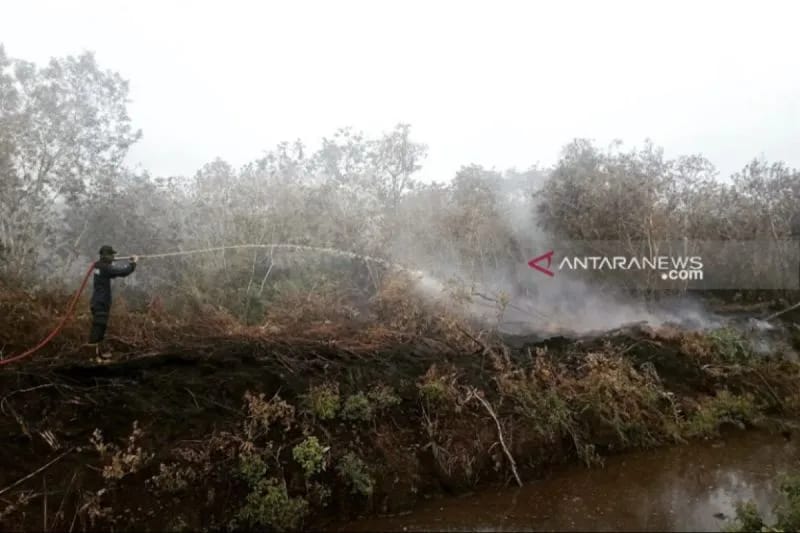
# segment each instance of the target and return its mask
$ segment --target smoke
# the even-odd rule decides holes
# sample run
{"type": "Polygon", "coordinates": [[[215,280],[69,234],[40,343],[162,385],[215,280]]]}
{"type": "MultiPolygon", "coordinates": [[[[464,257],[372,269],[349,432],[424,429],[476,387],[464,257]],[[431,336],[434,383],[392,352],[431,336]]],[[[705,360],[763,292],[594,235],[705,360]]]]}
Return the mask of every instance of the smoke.
{"type": "Polygon", "coordinates": [[[539,311],[545,316],[540,320],[525,321],[525,317],[512,309],[506,317],[509,323],[505,329],[515,333],[546,333],[569,332],[577,334],[607,331],[627,324],[643,322],[656,327],[671,324],[690,329],[705,329],[717,327],[722,323],[719,318],[706,311],[700,303],[688,297],[651,302],[640,300],[611,291],[593,287],[579,280],[562,279],[545,279],[539,284],[537,297],[519,296],[515,300],[531,306],[538,304],[539,311]]]}
{"type": "Polygon", "coordinates": [[[434,252],[421,250],[412,242],[394,242],[392,248],[394,258],[418,269],[415,277],[418,294],[441,303],[452,301],[455,292],[467,297],[470,301],[460,307],[471,318],[480,320],[504,333],[523,335],[585,334],[610,330],[632,323],[646,323],[656,327],[670,324],[689,329],[706,329],[720,327],[723,322],[721,318],[706,310],[700,302],[690,296],[677,297],[651,302],[629,296],[613,288],[594,286],[587,282],[561,273],[554,277],[545,276],[529,267],[528,260],[553,248],[554,238],[541,228],[536,215],[539,200],[535,194],[545,183],[548,175],[545,171],[534,169],[524,173],[509,172],[494,185],[495,202],[502,222],[507,225],[522,256],[515,259],[505,259],[494,267],[477,270],[471,267],[443,242],[440,250],[434,252]]]}
{"type": "MultiPolygon", "coordinates": [[[[703,330],[721,327],[725,322],[722,318],[706,310],[701,303],[690,297],[676,297],[655,302],[640,300],[590,286],[579,280],[562,279],[558,281],[546,278],[529,292],[512,292],[513,287],[499,278],[468,283],[460,279],[462,293],[470,298],[467,302],[451,307],[454,312],[465,311],[469,318],[479,320],[503,333],[518,335],[580,335],[603,332],[634,323],[646,323],[655,327],[674,325],[687,329],[703,330]],[[502,295],[507,295],[505,302],[502,295]]],[[[415,287],[419,294],[432,301],[443,303],[457,302],[458,284],[446,283],[428,274],[417,271],[415,277],[415,287]]]]}

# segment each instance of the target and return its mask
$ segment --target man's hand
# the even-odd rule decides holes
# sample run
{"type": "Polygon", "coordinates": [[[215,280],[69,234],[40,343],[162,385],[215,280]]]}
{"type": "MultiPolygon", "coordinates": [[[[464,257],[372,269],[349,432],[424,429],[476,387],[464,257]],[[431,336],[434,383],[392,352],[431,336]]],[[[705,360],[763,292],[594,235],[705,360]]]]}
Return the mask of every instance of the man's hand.
{"type": "Polygon", "coordinates": [[[138,261],[138,256],[131,256],[129,260],[132,263],[137,263],[138,261]]]}

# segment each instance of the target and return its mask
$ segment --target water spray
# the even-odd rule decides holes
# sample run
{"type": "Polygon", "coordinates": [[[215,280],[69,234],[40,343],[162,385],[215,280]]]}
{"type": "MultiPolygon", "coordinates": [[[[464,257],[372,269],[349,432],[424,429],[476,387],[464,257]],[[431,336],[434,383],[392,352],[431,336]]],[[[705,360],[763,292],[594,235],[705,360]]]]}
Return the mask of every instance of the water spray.
{"type": "MultiPolygon", "coordinates": [[[[388,260],[354,252],[335,248],[285,243],[275,243],[271,244],[241,244],[163,253],[123,256],[114,260],[128,260],[133,257],[150,259],[174,257],[241,249],[267,249],[271,251],[277,249],[317,252],[355,259],[361,259],[367,262],[376,263],[388,268],[414,275],[418,277],[431,277],[420,270],[411,268],[388,260]]],[[[524,309],[508,302],[507,307],[531,315],[535,314],[543,318],[549,318],[546,314],[533,310],[524,309]]],[[[473,291],[472,295],[477,296],[497,304],[497,300],[473,291]]]]}
{"type": "Polygon", "coordinates": [[[358,259],[382,265],[386,267],[418,275],[425,275],[422,271],[414,269],[383,259],[364,254],[328,247],[282,243],[275,244],[241,244],[161,253],[153,254],[141,254],[119,257],[114,260],[128,260],[133,257],[149,259],[175,257],[241,249],[284,249],[302,251],[320,252],[354,259],[358,259]]]}

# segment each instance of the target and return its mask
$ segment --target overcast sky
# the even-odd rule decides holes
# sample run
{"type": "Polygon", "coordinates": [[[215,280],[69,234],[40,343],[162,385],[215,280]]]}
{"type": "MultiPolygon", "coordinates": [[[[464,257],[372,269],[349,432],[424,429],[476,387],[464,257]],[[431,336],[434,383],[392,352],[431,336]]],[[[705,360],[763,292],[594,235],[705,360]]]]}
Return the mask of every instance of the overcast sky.
{"type": "Polygon", "coordinates": [[[157,174],[190,174],[217,155],[239,166],[282,140],[302,139],[313,146],[340,127],[351,126],[375,135],[401,121],[410,123],[415,137],[431,149],[423,174],[427,179],[448,180],[462,164],[477,163],[500,169],[552,163],[565,143],[576,137],[589,137],[604,145],[617,137],[630,146],[650,137],[671,155],[702,152],[726,175],[757,155],[800,167],[800,2],[558,1],[482,2],[382,1],[144,1],[78,1],[4,0],[0,12],[0,41],[10,56],[44,63],[49,57],[94,51],[101,66],[118,71],[131,82],[131,116],[144,135],[129,160],[157,174]]]}

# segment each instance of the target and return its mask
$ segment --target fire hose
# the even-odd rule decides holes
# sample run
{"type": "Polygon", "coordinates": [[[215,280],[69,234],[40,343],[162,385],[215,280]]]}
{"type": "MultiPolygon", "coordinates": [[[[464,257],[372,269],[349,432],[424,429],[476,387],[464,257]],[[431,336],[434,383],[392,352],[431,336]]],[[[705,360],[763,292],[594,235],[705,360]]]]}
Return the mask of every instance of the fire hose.
{"type": "Polygon", "coordinates": [[[96,264],[93,261],[88,268],[80,286],[74,294],[67,307],[66,312],[59,323],[53,331],[48,335],[38,344],[32,348],[18,355],[8,358],[0,360],[0,366],[6,365],[23,359],[32,355],[51,342],[53,338],[59,334],[69,319],[73,314],[78,301],[86,286],[96,264]]]}

